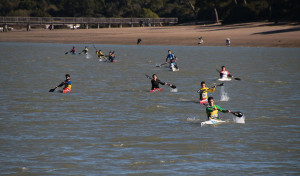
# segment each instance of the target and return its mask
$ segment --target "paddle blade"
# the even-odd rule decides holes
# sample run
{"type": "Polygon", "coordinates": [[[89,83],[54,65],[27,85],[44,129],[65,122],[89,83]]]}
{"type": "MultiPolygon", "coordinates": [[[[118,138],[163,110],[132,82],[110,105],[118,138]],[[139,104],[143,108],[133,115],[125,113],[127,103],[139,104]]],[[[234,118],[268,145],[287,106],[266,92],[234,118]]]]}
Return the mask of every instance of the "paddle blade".
{"type": "Polygon", "coordinates": [[[67,52],[64,54],[68,54],[68,52],[67,52]]]}
{"type": "Polygon", "coordinates": [[[56,88],[52,89],[50,89],[49,92],[54,92],[56,88]]]}
{"type": "Polygon", "coordinates": [[[146,77],[150,79],[152,79],[150,76],[145,74],[146,77]]]}
{"type": "Polygon", "coordinates": [[[216,85],[219,86],[224,86],[224,83],[220,83],[222,84],[216,85]]]}
{"type": "Polygon", "coordinates": [[[232,114],[240,118],[241,117],[243,116],[243,113],[238,111],[239,112],[232,112],[232,114]]]}
{"type": "Polygon", "coordinates": [[[175,87],[177,86],[170,84],[166,84],[169,86],[173,89],[177,88],[175,87]]]}
{"type": "Polygon", "coordinates": [[[239,80],[240,81],[242,79],[238,78],[234,78],[235,80],[239,80]]]}

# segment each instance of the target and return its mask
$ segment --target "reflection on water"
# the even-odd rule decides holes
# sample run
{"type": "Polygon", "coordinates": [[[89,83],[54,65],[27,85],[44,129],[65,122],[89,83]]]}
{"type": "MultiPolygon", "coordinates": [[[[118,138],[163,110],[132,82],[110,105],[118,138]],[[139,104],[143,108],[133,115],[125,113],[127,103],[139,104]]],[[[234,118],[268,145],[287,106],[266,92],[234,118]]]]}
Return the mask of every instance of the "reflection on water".
{"type": "MultiPolygon", "coordinates": [[[[205,47],[94,45],[106,54],[114,50],[118,63],[99,62],[92,45],[88,45],[89,55],[64,55],[74,45],[56,44],[0,43],[0,70],[1,76],[0,105],[0,173],[7,175],[87,175],[104,175],[131,174],[146,175],[150,173],[161,175],[264,175],[268,174],[287,175],[299,175],[299,108],[300,93],[296,87],[300,87],[299,59],[300,49],[286,48],[205,47]],[[206,120],[205,106],[199,104],[199,96],[196,91],[200,88],[200,82],[205,81],[210,85],[221,84],[215,80],[219,77],[217,71],[223,64],[233,75],[242,79],[242,81],[233,80],[225,83],[225,86],[208,95],[214,97],[222,108],[243,112],[247,118],[239,118],[227,113],[220,113],[221,118],[229,123],[219,125],[200,127],[201,121],[206,120]],[[162,86],[163,92],[150,93],[150,80],[143,75],[157,73],[160,80],[177,85],[177,89],[171,89],[167,86],[162,86]],[[157,64],[164,63],[168,48],[172,50],[179,59],[178,64],[180,71],[171,73],[166,66],[156,67],[157,64]],[[66,73],[71,74],[72,92],[68,94],[60,94],[59,89],[53,93],[47,92],[63,81],[66,73]]],[[[80,51],[85,45],[78,44],[74,46],[80,51]]]]}

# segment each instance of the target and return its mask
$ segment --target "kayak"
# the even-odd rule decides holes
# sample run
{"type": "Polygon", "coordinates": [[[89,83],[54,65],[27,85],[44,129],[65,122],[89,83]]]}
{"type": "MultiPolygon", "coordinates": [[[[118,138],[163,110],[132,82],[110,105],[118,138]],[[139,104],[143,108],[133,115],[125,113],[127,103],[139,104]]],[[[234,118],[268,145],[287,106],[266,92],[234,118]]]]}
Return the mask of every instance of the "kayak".
{"type": "Polygon", "coordinates": [[[210,119],[212,120],[206,120],[208,121],[201,122],[201,126],[206,125],[216,125],[217,124],[226,122],[226,121],[214,119],[210,119]]]}
{"type": "Polygon", "coordinates": [[[172,64],[170,67],[170,71],[179,71],[179,68],[177,68],[172,64]]]}
{"type": "Polygon", "coordinates": [[[71,90],[67,88],[64,88],[62,92],[63,93],[67,93],[71,92],[71,90]]]}
{"type": "Polygon", "coordinates": [[[202,104],[208,103],[208,100],[206,99],[202,100],[201,99],[199,103],[202,104]]]}
{"type": "Polygon", "coordinates": [[[177,69],[173,67],[171,70],[172,71],[179,71],[179,68],[177,69]]]}
{"type": "Polygon", "coordinates": [[[151,92],[161,92],[162,90],[162,88],[155,88],[155,89],[148,91],[151,92]]]}
{"type": "Polygon", "coordinates": [[[231,81],[231,78],[220,78],[217,80],[222,81],[231,81]]]}

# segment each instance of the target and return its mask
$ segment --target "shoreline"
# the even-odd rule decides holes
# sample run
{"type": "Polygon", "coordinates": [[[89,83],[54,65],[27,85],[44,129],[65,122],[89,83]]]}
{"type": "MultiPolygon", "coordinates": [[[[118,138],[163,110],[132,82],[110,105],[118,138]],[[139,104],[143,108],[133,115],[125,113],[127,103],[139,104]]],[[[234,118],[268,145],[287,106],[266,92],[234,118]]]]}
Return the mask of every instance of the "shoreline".
{"type": "Polygon", "coordinates": [[[32,29],[31,31],[27,31],[24,29],[0,33],[0,42],[15,42],[38,43],[51,43],[74,44],[100,44],[123,45],[137,45],[137,39],[139,38],[143,39],[140,45],[161,45],[166,46],[170,45],[179,46],[226,46],[226,38],[230,38],[232,48],[233,47],[259,47],[292,48],[300,48],[300,25],[287,24],[281,25],[274,25],[274,23],[266,22],[255,22],[253,23],[246,23],[227,25],[199,25],[177,26],[149,27],[136,27],[88,29],[78,29],[74,30],[70,29],[55,29],[51,31],[46,29],[32,29]],[[198,44],[201,36],[203,39],[203,44],[198,44]]]}

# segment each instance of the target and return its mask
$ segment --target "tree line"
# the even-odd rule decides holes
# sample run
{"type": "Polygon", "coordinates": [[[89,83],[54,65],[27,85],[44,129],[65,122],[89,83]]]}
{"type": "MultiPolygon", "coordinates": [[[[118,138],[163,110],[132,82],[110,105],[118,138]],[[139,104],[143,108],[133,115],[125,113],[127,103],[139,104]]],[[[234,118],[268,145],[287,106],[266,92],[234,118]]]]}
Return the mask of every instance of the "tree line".
{"type": "Polygon", "coordinates": [[[0,0],[0,16],[52,17],[79,17],[132,18],[156,18],[177,17],[180,23],[199,21],[205,21],[229,23],[233,23],[255,21],[261,20],[278,21],[299,21],[300,13],[300,0],[0,0]]]}

